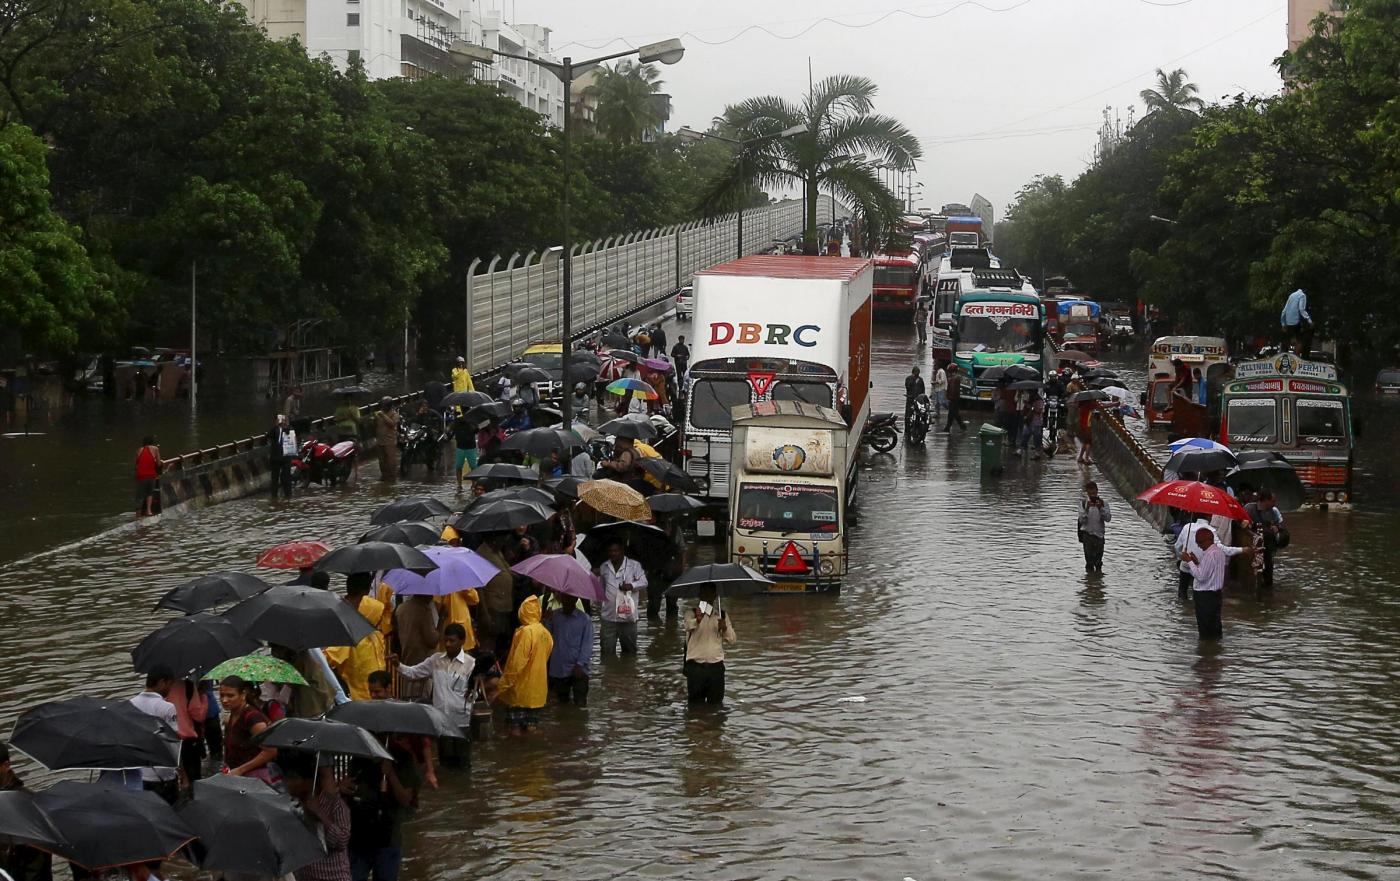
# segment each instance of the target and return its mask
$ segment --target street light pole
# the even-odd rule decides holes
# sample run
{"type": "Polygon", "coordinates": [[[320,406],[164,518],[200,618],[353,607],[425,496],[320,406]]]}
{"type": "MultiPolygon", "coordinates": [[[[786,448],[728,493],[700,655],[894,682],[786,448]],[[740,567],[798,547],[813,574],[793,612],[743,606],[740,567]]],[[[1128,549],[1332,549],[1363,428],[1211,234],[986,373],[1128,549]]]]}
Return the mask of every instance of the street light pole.
{"type": "Polygon", "coordinates": [[[505,57],[536,64],[548,70],[561,79],[563,87],[564,118],[562,128],[562,177],[560,211],[563,230],[561,297],[561,372],[564,386],[561,404],[562,424],[566,429],[573,424],[572,392],[568,387],[572,347],[572,240],[569,205],[572,158],[571,141],[572,136],[571,107],[572,84],[576,70],[591,67],[606,61],[636,55],[641,63],[659,62],[670,65],[679,62],[685,51],[679,40],[671,39],[576,63],[566,56],[560,64],[459,41],[452,44],[448,54],[464,62],[491,64],[495,57],[505,57]]]}
{"type": "MultiPolygon", "coordinates": [[[[723,141],[740,147],[738,158],[740,183],[747,186],[746,166],[749,147],[759,144],[796,136],[808,132],[806,124],[800,123],[778,133],[741,140],[706,132],[700,132],[685,128],[680,129],[681,138],[704,138],[723,141]]],[[[743,242],[743,220],[745,209],[744,199],[741,194],[737,215],[736,237],[737,241],[737,258],[744,257],[743,242]]],[[[805,206],[806,191],[804,186],[804,208],[803,217],[806,217],[805,206]]]]}

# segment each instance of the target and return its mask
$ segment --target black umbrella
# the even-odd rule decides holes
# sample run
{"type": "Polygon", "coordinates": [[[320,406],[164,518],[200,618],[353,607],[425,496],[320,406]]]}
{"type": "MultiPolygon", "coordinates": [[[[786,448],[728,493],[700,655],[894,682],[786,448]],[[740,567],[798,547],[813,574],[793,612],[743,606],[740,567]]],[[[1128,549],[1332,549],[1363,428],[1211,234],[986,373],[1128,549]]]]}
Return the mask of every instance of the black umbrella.
{"type": "Polygon", "coordinates": [[[491,395],[477,391],[462,391],[447,394],[439,403],[441,408],[458,407],[469,409],[493,403],[496,401],[491,395]]]}
{"type": "Polygon", "coordinates": [[[1112,396],[1100,390],[1087,390],[1076,392],[1066,400],[1070,403],[1077,403],[1087,401],[1099,401],[1112,399],[1112,396]]]}
{"type": "Polygon", "coordinates": [[[61,781],[34,796],[33,803],[62,835],[65,842],[52,850],[58,855],[88,869],[94,870],[167,859],[195,838],[197,833],[155,792],[129,790],[114,784],[61,781]]]}
{"type": "Polygon", "coordinates": [[[518,485],[488,492],[476,498],[466,510],[471,510],[477,507],[492,502],[506,500],[532,502],[552,509],[556,504],[556,500],[551,491],[541,486],[529,485],[518,485]]]}
{"type": "Polygon", "coordinates": [[[1041,374],[1040,370],[1021,363],[1005,365],[1004,374],[1006,378],[1013,381],[1024,380],[1037,380],[1041,379],[1041,374]]]}
{"type": "Polygon", "coordinates": [[[627,548],[629,555],[646,565],[655,565],[664,561],[675,549],[670,538],[663,530],[651,524],[634,521],[615,521],[597,525],[590,528],[579,546],[579,550],[595,567],[606,559],[609,545],[616,541],[622,542],[627,548]]]}
{"type": "Polygon", "coordinates": [[[1118,375],[1114,371],[1103,368],[1095,368],[1079,374],[1079,377],[1083,380],[1106,378],[1118,379],[1118,375]]]}
{"type": "Polygon", "coordinates": [[[1248,463],[1260,462],[1281,463],[1287,464],[1287,459],[1281,454],[1275,451],[1267,450],[1242,450],[1235,452],[1237,463],[1242,466],[1248,463]]]}
{"type": "Polygon", "coordinates": [[[1031,380],[1027,379],[1010,382],[1007,386],[1008,390],[1021,391],[1038,390],[1042,389],[1044,384],[1038,380],[1031,380]]]}
{"type": "Polygon", "coordinates": [[[460,533],[483,533],[507,531],[520,527],[543,523],[553,516],[553,512],[536,502],[506,499],[501,499],[478,506],[474,505],[466,511],[451,525],[460,533]]]}
{"type": "Polygon", "coordinates": [[[50,770],[80,769],[89,770],[117,770],[144,767],[178,767],[180,737],[160,720],[141,711],[127,700],[77,697],[41,704],[26,711],[16,721],[9,744],[28,755],[50,770]]]}
{"type": "Polygon", "coordinates": [[[727,563],[723,564],[708,564],[694,567],[681,574],[666,591],[667,597],[692,598],[698,596],[700,589],[707,584],[714,584],[720,593],[732,596],[763,592],[773,582],[757,570],[739,564],[727,563]]]}
{"type": "Polygon", "coordinates": [[[565,452],[571,449],[583,447],[584,442],[577,432],[567,429],[545,428],[533,428],[515,433],[502,442],[501,450],[520,450],[538,459],[544,459],[552,452],[565,452]]]}
{"type": "MultiPolygon", "coordinates": [[[[641,360],[641,356],[626,348],[617,348],[610,351],[609,355],[613,360],[624,361],[633,364],[639,364],[641,360]]],[[[627,344],[631,344],[629,340],[627,344]]]]}
{"type": "Polygon", "coordinates": [[[566,476],[544,480],[542,485],[554,493],[569,498],[578,499],[579,488],[585,480],[572,476],[566,476]]]}
{"type": "Polygon", "coordinates": [[[596,381],[601,365],[596,361],[572,361],[564,379],[571,384],[596,381]]]}
{"type": "Polygon", "coordinates": [[[1092,389],[1105,389],[1111,387],[1116,387],[1125,388],[1123,380],[1112,376],[1095,377],[1086,381],[1086,385],[1092,389]]]}
{"type": "Polygon", "coordinates": [[[424,521],[402,521],[378,526],[364,533],[359,539],[360,543],[375,541],[412,545],[434,544],[439,540],[440,530],[432,524],[424,521]]]}
{"type": "Polygon", "coordinates": [[[647,503],[654,513],[680,513],[699,509],[705,507],[705,503],[692,496],[675,493],[660,493],[647,498],[647,503]]]}
{"type": "Polygon", "coordinates": [[[465,475],[466,479],[475,480],[485,479],[493,481],[538,482],[539,474],[537,470],[518,465],[503,463],[491,463],[476,467],[465,475]]]}
{"type": "Polygon", "coordinates": [[[552,426],[557,425],[562,423],[563,416],[561,411],[555,408],[544,406],[535,406],[530,409],[532,424],[538,427],[552,426]]]}
{"type": "Polygon", "coordinates": [[[336,388],[331,393],[332,395],[343,396],[352,396],[367,395],[371,394],[370,390],[361,385],[352,385],[336,388]]]}
{"type": "Polygon", "coordinates": [[[492,401],[492,402],[474,406],[466,412],[465,417],[470,420],[479,423],[484,422],[491,418],[503,419],[511,414],[511,405],[503,401],[492,401]]]}
{"type": "Polygon", "coordinates": [[[520,386],[536,383],[552,382],[553,378],[549,372],[533,365],[527,364],[513,364],[506,366],[505,371],[512,379],[513,383],[520,386]]]}
{"type": "Polygon", "coordinates": [[[0,845],[29,845],[50,851],[64,844],[64,837],[38,807],[33,804],[33,794],[25,790],[0,791],[0,845]]]}
{"type": "Polygon", "coordinates": [[[373,700],[369,701],[354,701],[337,706],[326,715],[328,719],[355,725],[377,734],[401,734],[461,738],[465,737],[460,726],[456,725],[441,711],[431,705],[397,700],[373,700]]]}
{"type": "Polygon", "coordinates": [[[270,588],[270,584],[255,576],[240,572],[220,571],[181,584],[167,592],[156,604],[156,608],[163,608],[188,614],[207,610],[216,606],[235,603],[246,599],[270,588]]]}
{"type": "Polygon", "coordinates": [[[209,670],[226,660],[251,653],[260,647],[259,642],[245,635],[225,617],[204,613],[198,613],[180,618],[175,618],[145,637],[131,652],[135,672],[145,674],[162,665],[168,666],[178,680],[198,680],[209,670]]]}
{"type": "Polygon", "coordinates": [[[699,492],[699,486],[695,479],[667,460],[653,457],[644,457],[638,460],[638,465],[641,469],[655,478],[666,487],[692,492],[699,492]]]}
{"type": "Polygon", "coordinates": [[[381,541],[367,541],[336,549],[319,559],[314,565],[314,570],[347,574],[361,572],[373,572],[401,568],[422,572],[430,571],[437,566],[432,560],[415,548],[406,545],[381,541]]]}
{"type": "Polygon", "coordinates": [[[287,717],[276,722],[254,737],[254,742],[261,746],[315,753],[325,752],[381,759],[392,759],[391,755],[372,734],[357,725],[320,718],[295,718],[287,717]]]}
{"type": "Polygon", "coordinates": [[[654,439],[658,436],[658,431],[650,421],[625,418],[617,418],[607,422],[597,428],[599,435],[608,435],[646,441],[654,439]]]}
{"type": "Polygon", "coordinates": [[[1226,471],[1236,466],[1237,460],[1234,454],[1227,450],[1219,449],[1205,449],[1186,447],[1173,454],[1164,466],[1164,470],[1169,470],[1178,474],[1187,473],[1207,473],[1215,471],[1226,471]]]}
{"type": "Polygon", "coordinates": [[[378,508],[371,517],[371,524],[380,525],[404,521],[420,521],[449,515],[453,512],[446,504],[432,497],[421,496],[399,499],[378,508]]]}
{"type": "MultiPolygon", "coordinates": [[[[339,595],[318,588],[290,585],[275,587],[236,606],[227,613],[227,618],[246,635],[294,650],[332,646],[354,646],[375,630],[373,626],[339,595]]],[[[374,571],[396,567],[384,566],[352,571],[374,571]]],[[[421,552],[403,545],[387,545],[409,550],[420,556],[421,552]]],[[[350,547],[369,547],[372,543],[350,547]]]]}
{"type": "Polygon", "coordinates": [[[193,799],[179,807],[178,814],[200,838],[188,848],[195,863],[205,870],[270,878],[282,877],[326,856],[320,838],[305,825],[295,803],[259,779],[221,774],[193,782],[193,799]]]}
{"type": "Polygon", "coordinates": [[[1255,490],[1269,490],[1274,494],[1276,507],[1285,514],[1302,508],[1306,498],[1305,489],[1294,467],[1279,455],[1270,451],[1248,451],[1238,454],[1239,465],[1226,474],[1226,484],[1238,490],[1246,486],[1255,490]],[[1244,457],[1250,452],[1266,453],[1271,458],[1244,457]]]}
{"type": "Polygon", "coordinates": [[[570,363],[590,363],[596,365],[601,365],[603,357],[595,351],[586,349],[577,349],[570,353],[570,363]]]}

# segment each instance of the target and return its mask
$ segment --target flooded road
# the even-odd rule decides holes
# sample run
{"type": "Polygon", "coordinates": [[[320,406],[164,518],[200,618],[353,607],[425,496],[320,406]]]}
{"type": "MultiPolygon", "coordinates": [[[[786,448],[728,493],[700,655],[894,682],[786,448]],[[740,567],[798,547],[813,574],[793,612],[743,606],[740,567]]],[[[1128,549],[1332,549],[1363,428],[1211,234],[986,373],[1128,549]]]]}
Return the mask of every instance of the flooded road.
{"type": "MultiPolygon", "coordinates": [[[[1362,446],[1365,501],[1354,513],[1290,515],[1293,545],[1279,557],[1279,585],[1270,601],[1228,597],[1222,648],[1200,652],[1189,607],[1176,601],[1174,572],[1161,538],[1114,494],[1103,576],[1085,576],[1074,527],[1077,491],[1085,476],[1067,456],[1051,462],[1012,462],[1000,479],[980,477],[974,433],[934,434],[925,449],[902,448],[868,463],[853,571],[840,597],[730,600],[740,644],[730,655],[728,705],[722,713],[691,713],[684,707],[677,625],[642,623],[640,657],[597,666],[588,709],[550,707],[540,737],[478,744],[471,778],[445,776],[442,790],[426,793],[406,836],[404,879],[448,878],[1003,879],[1035,877],[1394,878],[1400,871],[1400,683],[1394,658],[1400,646],[1400,513],[1390,452],[1400,421],[1385,412],[1370,416],[1362,446]]],[[[171,583],[218,568],[249,568],[260,548],[302,536],[352,542],[391,492],[368,480],[346,491],[313,492],[281,504],[252,498],[148,526],[105,531],[76,517],[86,539],[6,550],[0,616],[8,625],[0,671],[0,732],[25,706],[61,695],[129,693],[136,685],[127,651],[162,619],[150,606],[171,583]]],[[[898,411],[913,348],[904,327],[876,329],[876,407],[898,411]]],[[[391,493],[432,492],[451,502],[452,487],[409,482],[391,493]]]]}

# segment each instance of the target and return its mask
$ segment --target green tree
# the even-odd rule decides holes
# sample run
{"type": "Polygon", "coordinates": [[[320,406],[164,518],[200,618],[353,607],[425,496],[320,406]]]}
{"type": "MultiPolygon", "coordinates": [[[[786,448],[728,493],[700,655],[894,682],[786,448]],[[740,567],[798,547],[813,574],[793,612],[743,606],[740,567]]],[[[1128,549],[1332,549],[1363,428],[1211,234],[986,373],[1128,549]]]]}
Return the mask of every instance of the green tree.
{"type": "Polygon", "coordinates": [[[637,63],[624,58],[611,67],[604,65],[597,69],[593,83],[585,88],[585,94],[597,100],[595,121],[599,134],[616,143],[627,145],[642,141],[645,131],[653,128],[662,121],[654,95],[659,93],[662,83],[655,65],[637,63]]]}
{"type": "Polygon", "coordinates": [[[1148,115],[1164,112],[1170,113],[1197,112],[1205,108],[1205,103],[1198,95],[1198,87],[1187,79],[1187,75],[1184,69],[1178,68],[1166,74],[1160,67],[1156,72],[1157,87],[1140,91],[1140,97],[1147,109],[1148,115]]]}
{"type": "Polygon", "coordinates": [[[67,354],[78,344],[78,327],[82,320],[90,319],[110,305],[110,297],[99,274],[93,268],[80,238],[80,231],[54,213],[50,204],[44,143],[22,124],[0,124],[0,324],[16,336],[26,352],[67,354]]]}
{"type": "Polygon", "coordinates": [[[903,212],[903,204],[882,182],[877,165],[910,170],[923,154],[918,140],[899,120],[873,112],[877,87],[870,79],[861,76],[839,75],[821,79],[801,101],[793,102],[778,96],[755,97],[727,108],[723,122],[742,140],[766,138],[746,148],[745,159],[716,181],[705,203],[711,208],[730,208],[754,188],[800,187],[808,202],[803,245],[808,253],[817,254],[818,194],[825,191],[855,206],[881,229],[892,229],[903,212]],[[806,132],[779,138],[781,132],[805,125],[806,132]]]}

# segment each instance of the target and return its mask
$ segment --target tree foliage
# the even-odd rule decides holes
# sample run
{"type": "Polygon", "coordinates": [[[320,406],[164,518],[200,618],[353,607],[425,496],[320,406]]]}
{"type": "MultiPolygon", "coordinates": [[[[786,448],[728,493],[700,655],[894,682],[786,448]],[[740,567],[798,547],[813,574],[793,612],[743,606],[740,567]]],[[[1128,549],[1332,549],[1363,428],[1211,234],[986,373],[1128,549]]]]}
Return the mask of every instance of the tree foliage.
{"type": "Polygon", "coordinates": [[[599,134],[616,143],[626,145],[641,143],[646,131],[654,128],[662,121],[655,98],[662,85],[656,66],[624,59],[611,66],[601,65],[595,73],[593,82],[584,89],[585,95],[596,99],[595,123],[599,134]]]}
{"type": "Polygon", "coordinates": [[[755,97],[726,108],[722,124],[739,139],[750,142],[743,148],[743,158],[716,181],[706,201],[711,210],[728,209],[754,187],[775,188],[798,185],[808,200],[804,239],[808,253],[816,253],[818,196],[823,190],[853,205],[881,229],[893,229],[903,212],[903,203],[882,182],[877,166],[911,169],[923,153],[917,139],[899,120],[873,112],[877,85],[864,76],[836,75],[819,81],[798,103],[778,96],[755,97]],[[807,131],[783,138],[780,133],[804,125],[807,131]]]}

